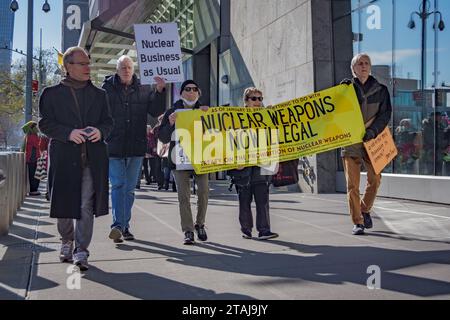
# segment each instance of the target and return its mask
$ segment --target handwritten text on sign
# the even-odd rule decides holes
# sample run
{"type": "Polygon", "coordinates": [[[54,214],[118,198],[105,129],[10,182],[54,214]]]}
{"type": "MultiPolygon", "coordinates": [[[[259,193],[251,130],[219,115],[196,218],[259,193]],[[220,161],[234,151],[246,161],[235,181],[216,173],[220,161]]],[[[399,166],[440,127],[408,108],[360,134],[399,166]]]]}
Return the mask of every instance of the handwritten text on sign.
{"type": "Polygon", "coordinates": [[[393,139],[390,131],[388,127],[383,131],[379,134],[378,137],[364,144],[365,147],[375,171],[376,174],[380,174],[389,163],[397,156],[398,152],[393,139]]]}

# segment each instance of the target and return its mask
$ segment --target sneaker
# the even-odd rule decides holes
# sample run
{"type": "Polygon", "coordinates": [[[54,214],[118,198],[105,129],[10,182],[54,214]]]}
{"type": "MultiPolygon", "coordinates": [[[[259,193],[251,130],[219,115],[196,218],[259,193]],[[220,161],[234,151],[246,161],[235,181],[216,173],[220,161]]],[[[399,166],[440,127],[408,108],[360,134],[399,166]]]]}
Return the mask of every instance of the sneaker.
{"type": "Polygon", "coordinates": [[[110,239],[114,240],[115,243],[119,243],[123,241],[116,242],[119,240],[122,240],[122,232],[120,228],[118,227],[113,227],[110,232],[109,237],[110,239]]]}
{"type": "Polygon", "coordinates": [[[371,229],[373,226],[373,224],[370,213],[362,213],[362,214],[364,221],[364,227],[367,229],[371,229]]]}
{"type": "Polygon", "coordinates": [[[198,239],[201,241],[207,241],[207,234],[205,230],[205,226],[204,225],[200,226],[199,225],[195,225],[195,229],[197,233],[198,239]]]}
{"type": "Polygon", "coordinates": [[[186,233],[185,231],[185,235],[184,244],[187,245],[191,245],[195,243],[194,237],[194,233],[191,231],[187,231],[186,233]]]}
{"type": "Polygon", "coordinates": [[[60,253],[60,257],[59,255],[60,261],[61,263],[72,262],[73,260],[73,241],[69,241],[65,243],[62,243],[60,253]]]}
{"type": "Polygon", "coordinates": [[[177,188],[175,183],[172,183],[172,190],[173,192],[177,192],[177,188]]]}
{"type": "Polygon", "coordinates": [[[89,254],[88,253],[84,251],[81,251],[74,254],[74,259],[73,264],[77,266],[80,270],[81,271],[87,271],[89,268],[88,262],[88,258],[89,254]]]}
{"type": "Polygon", "coordinates": [[[129,233],[129,229],[126,229],[124,233],[123,231],[123,239],[127,241],[131,241],[136,239],[135,238],[134,236],[130,231],[129,233]]]}
{"type": "Polygon", "coordinates": [[[358,224],[359,225],[354,225],[352,233],[354,235],[363,235],[364,233],[364,225],[358,224]]]}
{"type": "Polygon", "coordinates": [[[252,235],[251,231],[245,230],[241,230],[242,232],[242,237],[245,239],[252,239],[252,235]]]}
{"type": "Polygon", "coordinates": [[[276,238],[279,236],[277,233],[274,233],[270,231],[269,232],[259,233],[258,238],[258,240],[266,240],[276,238]]]}

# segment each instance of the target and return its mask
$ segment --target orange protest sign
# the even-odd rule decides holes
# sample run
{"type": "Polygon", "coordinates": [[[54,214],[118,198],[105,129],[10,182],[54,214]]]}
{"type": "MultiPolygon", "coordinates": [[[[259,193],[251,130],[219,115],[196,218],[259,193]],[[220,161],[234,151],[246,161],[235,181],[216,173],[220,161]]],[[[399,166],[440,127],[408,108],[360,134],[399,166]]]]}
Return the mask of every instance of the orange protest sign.
{"type": "Polygon", "coordinates": [[[376,174],[380,174],[387,165],[397,156],[398,152],[391,133],[387,126],[378,136],[378,137],[365,143],[364,144],[367,153],[376,173],[376,174]]]}

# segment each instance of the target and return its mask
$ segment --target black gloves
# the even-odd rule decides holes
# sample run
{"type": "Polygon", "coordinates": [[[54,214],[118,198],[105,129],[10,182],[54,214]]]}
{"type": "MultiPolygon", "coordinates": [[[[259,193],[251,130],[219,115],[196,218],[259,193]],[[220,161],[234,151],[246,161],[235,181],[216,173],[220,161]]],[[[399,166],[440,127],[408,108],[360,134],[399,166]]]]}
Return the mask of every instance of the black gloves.
{"type": "Polygon", "coordinates": [[[365,134],[363,138],[363,142],[367,142],[375,138],[376,138],[376,134],[374,130],[370,129],[367,129],[365,134]]]}
{"type": "Polygon", "coordinates": [[[348,79],[345,79],[340,82],[341,86],[342,84],[351,85],[353,83],[352,80],[348,79]]]}

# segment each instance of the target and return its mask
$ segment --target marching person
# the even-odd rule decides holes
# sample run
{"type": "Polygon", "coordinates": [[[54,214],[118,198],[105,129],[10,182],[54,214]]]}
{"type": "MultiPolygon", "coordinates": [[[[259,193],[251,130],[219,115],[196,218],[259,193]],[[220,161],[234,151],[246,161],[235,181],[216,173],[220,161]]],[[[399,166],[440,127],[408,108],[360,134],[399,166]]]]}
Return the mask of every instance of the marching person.
{"type": "Polygon", "coordinates": [[[58,219],[57,226],[62,239],[60,258],[61,263],[71,261],[83,271],[88,269],[89,246],[93,233],[94,216],[98,217],[108,214],[108,160],[107,147],[104,141],[105,137],[109,136],[113,126],[113,120],[110,115],[105,92],[94,86],[90,80],[90,60],[86,51],[80,47],[72,47],[67,50],[63,57],[63,62],[67,75],[58,85],[46,88],[41,95],[39,107],[41,118],[39,125],[41,131],[51,139],[50,150],[51,162],[49,176],[51,183],[51,200],[50,217],[58,219]]]}
{"type": "MultiPolygon", "coordinates": [[[[246,239],[252,239],[253,219],[251,208],[253,198],[256,204],[256,228],[258,232],[257,240],[265,240],[275,238],[280,235],[271,231],[269,212],[269,190],[271,174],[264,174],[264,169],[258,166],[252,167],[240,168],[235,170],[231,170],[227,173],[232,177],[233,182],[236,186],[239,198],[239,220],[241,227],[242,237],[246,239]]],[[[259,108],[263,107],[263,96],[262,91],[253,87],[245,89],[243,98],[245,106],[249,108],[259,108]]]]}
{"type": "Polygon", "coordinates": [[[147,149],[147,114],[157,117],[165,111],[165,80],[159,77],[155,77],[156,85],[155,87],[141,85],[139,80],[134,73],[134,64],[131,58],[124,55],[117,60],[117,74],[106,77],[102,86],[106,91],[110,102],[111,113],[115,123],[112,133],[107,139],[109,154],[109,176],[111,184],[111,195],[113,222],[109,236],[116,244],[126,240],[134,240],[134,236],[130,231],[131,213],[135,196],[135,187],[140,176],[143,159],[147,149]]]}
{"type": "Polygon", "coordinates": [[[176,166],[173,162],[172,155],[175,145],[175,141],[172,141],[172,136],[175,130],[175,123],[178,115],[174,111],[185,109],[200,109],[204,111],[208,110],[208,106],[201,106],[199,100],[201,93],[199,86],[192,80],[187,80],[182,84],[180,93],[182,98],[177,101],[171,109],[166,112],[162,121],[158,137],[163,144],[170,143],[169,158],[169,164],[174,174],[177,188],[181,221],[181,226],[185,236],[184,244],[191,245],[195,243],[194,234],[194,229],[200,241],[207,241],[207,234],[205,230],[205,224],[209,195],[209,180],[207,174],[197,175],[191,170],[176,170],[176,166]],[[190,178],[193,173],[198,184],[198,196],[196,221],[194,225],[190,203],[191,190],[190,189],[190,178]]]}
{"type": "MultiPolygon", "coordinates": [[[[362,143],[343,148],[341,154],[343,161],[347,185],[347,195],[350,214],[354,225],[352,233],[355,235],[360,235],[364,234],[364,230],[372,228],[373,224],[370,213],[377,195],[378,189],[381,183],[381,174],[376,174],[362,143]],[[367,171],[367,182],[366,189],[362,198],[359,191],[361,166],[363,162],[367,171]]],[[[363,143],[376,138],[387,126],[391,118],[392,108],[389,93],[387,87],[379,83],[371,74],[371,58],[366,54],[358,54],[352,59],[351,68],[354,79],[343,79],[342,84],[354,85],[360,106],[366,128],[366,132],[363,138],[363,143]]]]}

